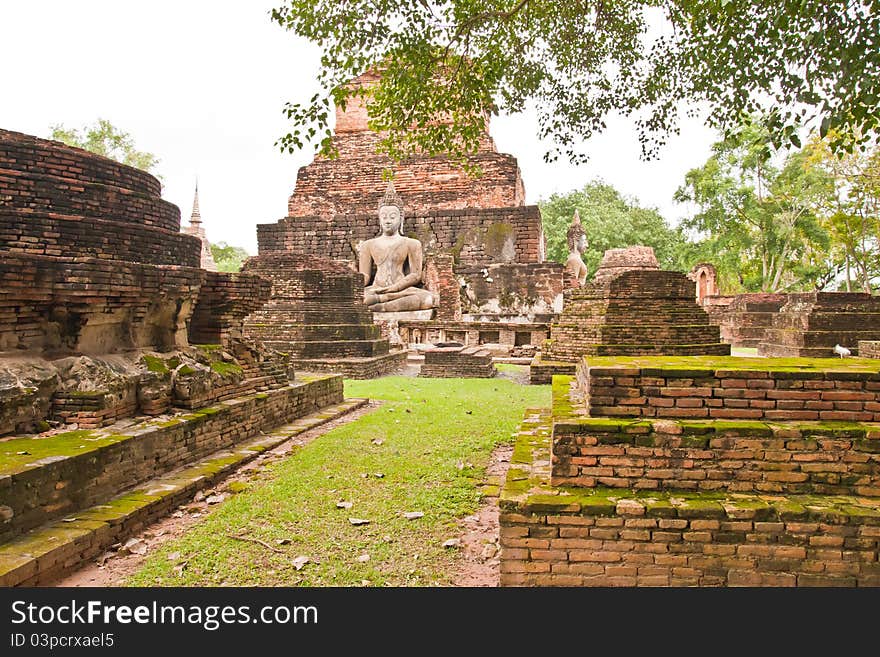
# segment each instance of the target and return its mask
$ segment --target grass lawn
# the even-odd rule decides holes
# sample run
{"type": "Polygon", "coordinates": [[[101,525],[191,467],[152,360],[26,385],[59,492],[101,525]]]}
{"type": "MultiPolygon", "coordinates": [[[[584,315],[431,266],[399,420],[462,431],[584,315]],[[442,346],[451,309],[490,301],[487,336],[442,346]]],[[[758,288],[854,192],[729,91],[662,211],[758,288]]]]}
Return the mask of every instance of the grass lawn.
{"type": "Polygon", "coordinates": [[[258,482],[214,508],[212,513],[180,538],[164,544],[127,583],[142,586],[250,586],[360,586],[365,579],[373,586],[441,585],[450,583],[457,550],[443,547],[442,542],[457,535],[456,520],[476,510],[480,496],[479,487],[490,452],[496,444],[510,440],[526,408],[550,406],[550,386],[523,386],[504,379],[425,379],[406,377],[390,377],[369,381],[346,381],[346,396],[386,400],[384,405],[366,416],[326,434],[267,467],[258,482]],[[227,535],[243,533],[284,551],[278,554],[260,545],[231,539],[227,535]],[[294,560],[303,555],[311,560],[300,570],[295,569],[294,560]],[[404,519],[403,512],[422,512],[425,516],[412,520],[404,519]],[[354,527],[348,518],[368,519],[370,523],[354,527]],[[339,501],[352,502],[351,509],[336,508],[339,501]],[[174,569],[184,561],[187,567],[174,569]]]}

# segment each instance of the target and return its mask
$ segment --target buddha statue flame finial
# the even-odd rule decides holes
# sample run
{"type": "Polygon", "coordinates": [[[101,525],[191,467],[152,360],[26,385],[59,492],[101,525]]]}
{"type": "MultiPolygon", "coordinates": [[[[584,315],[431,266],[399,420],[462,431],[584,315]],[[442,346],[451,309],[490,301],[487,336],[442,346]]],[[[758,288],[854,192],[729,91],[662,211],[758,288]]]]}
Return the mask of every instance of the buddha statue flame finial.
{"type": "Polygon", "coordinates": [[[379,203],[379,210],[383,207],[390,206],[397,207],[400,212],[402,219],[403,215],[403,204],[402,200],[397,193],[395,189],[392,181],[389,181],[384,195],[379,203]]]}

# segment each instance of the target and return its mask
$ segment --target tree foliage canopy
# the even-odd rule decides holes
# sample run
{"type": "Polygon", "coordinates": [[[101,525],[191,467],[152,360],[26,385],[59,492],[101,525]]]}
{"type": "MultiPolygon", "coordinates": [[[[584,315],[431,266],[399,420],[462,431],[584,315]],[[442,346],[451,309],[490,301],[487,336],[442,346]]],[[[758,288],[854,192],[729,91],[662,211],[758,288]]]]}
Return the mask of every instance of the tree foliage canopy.
{"type": "Polygon", "coordinates": [[[735,131],[713,145],[712,154],[705,164],[688,172],[674,199],[693,204],[697,210],[681,224],[694,232],[694,248],[716,264],[728,290],[778,292],[833,288],[871,292],[880,277],[880,146],[869,144],[865,152],[835,153],[830,145],[841,138],[835,134],[812,138],[804,148],[786,152],[774,151],[765,121],[748,119],[735,131]]]}
{"type": "Polygon", "coordinates": [[[248,252],[244,248],[230,245],[223,241],[210,245],[212,255],[219,272],[239,272],[243,263],[249,256],[248,252]]]}
{"type": "MultiPolygon", "coordinates": [[[[396,159],[417,152],[463,156],[474,151],[488,111],[518,112],[533,104],[538,114],[538,134],[553,144],[545,159],[583,160],[577,143],[604,128],[607,115],[619,112],[636,118],[644,156],[653,157],[669,133],[676,131],[682,107],[705,103],[710,124],[722,129],[734,128],[744,114],[766,112],[772,144],[798,144],[798,126],[811,124],[824,134],[867,135],[877,128],[880,114],[880,0],[585,0],[579,3],[555,0],[447,0],[404,2],[393,0],[286,0],[270,14],[278,24],[321,47],[320,91],[307,102],[291,102],[285,108],[294,130],[278,142],[289,151],[316,140],[324,154],[333,155],[330,127],[330,104],[341,106],[356,92],[345,84],[370,68],[379,68],[384,75],[367,99],[372,128],[386,135],[380,147],[396,159]]],[[[829,143],[835,151],[853,146],[842,139],[829,143]]]]}
{"type": "Polygon", "coordinates": [[[687,263],[687,240],[681,232],[670,227],[657,210],[640,207],[636,201],[625,198],[612,186],[600,181],[594,181],[585,185],[582,189],[562,195],[555,194],[545,201],[539,202],[545,234],[547,239],[547,256],[549,260],[564,263],[568,255],[566,233],[571,223],[575,209],[579,211],[582,225],[587,235],[588,247],[582,257],[591,275],[595,273],[606,249],[642,245],[653,247],[661,266],[666,269],[680,270],[689,269],[692,263],[687,263]]]}
{"type": "Polygon", "coordinates": [[[154,174],[159,160],[154,154],[137,150],[132,137],[127,133],[116,128],[107,119],[98,119],[93,125],[84,127],[80,129],[68,129],[62,124],[52,125],[50,138],[64,143],[70,146],[78,147],[154,174]]]}

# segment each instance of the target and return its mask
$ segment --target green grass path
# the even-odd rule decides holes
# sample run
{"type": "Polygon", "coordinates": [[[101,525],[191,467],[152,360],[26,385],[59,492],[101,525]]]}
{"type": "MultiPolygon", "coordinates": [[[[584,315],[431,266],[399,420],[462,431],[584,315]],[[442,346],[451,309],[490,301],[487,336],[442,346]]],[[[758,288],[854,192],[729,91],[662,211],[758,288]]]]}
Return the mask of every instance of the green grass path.
{"type": "Polygon", "coordinates": [[[386,400],[383,406],[351,423],[331,431],[266,467],[257,482],[213,509],[212,513],[180,538],[164,544],[127,583],[132,585],[205,586],[221,585],[248,586],[358,586],[366,579],[374,586],[442,585],[451,582],[456,550],[441,547],[444,540],[457,535],[456,520],[476,510],[485,466],[493,446],[510,440],[526,408],[550,406],[549,386],[523,386],[504,379],[429,379],[390,377],[369,381],[346,381],[346,396],[386,400]],[[229,539],[227,535],[243,533],[283,550],[281,555],[259,545],[229,539]],[[423,518],[406,521],[402,512],[423,511],[423,518]],[[299,572],[293,565],[299,555],[311,559],[299,572]],[[354,527],[348,518],[368,519],[371,523],[354,527]],[[338,509],[336,503],[343,500],[354,503],[351,509],[338,509]],[[289,539],[290,543],[278,545],[278,539],[289,539]],[[187,567],[174,569],[184,561],[187,567]]]}

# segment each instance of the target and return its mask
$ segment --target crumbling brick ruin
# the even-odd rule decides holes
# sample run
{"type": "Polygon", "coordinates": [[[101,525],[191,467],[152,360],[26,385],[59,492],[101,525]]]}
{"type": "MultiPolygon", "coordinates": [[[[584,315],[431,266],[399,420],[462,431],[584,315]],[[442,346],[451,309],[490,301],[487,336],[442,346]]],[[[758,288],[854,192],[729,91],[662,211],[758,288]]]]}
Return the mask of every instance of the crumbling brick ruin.
{"type": "Polygon", "coordinates": [[[553,409],[530,411],[524,420],[501,497],[501,586],[880,586],[878,551],[880,536],[880,438],[880,367],[866,359],[753,359],[705,356],[701,357],[583,358],[576,376],[553,376],[553,409]]]}
{"type": "Polygon", "coordinates": [[[721,343],[719,329],[710,323],[708,314],[695,302],[694,283],[681,273],[660,270],[650,247],[636,247],[632,249],[614,249],[607,253],[593,281],[582,287],[565,291],[562,315],[551,324],[550,337],[531,367],[532,383],[548,383],[554,373],[574,373],[574,365],[585,355],[669,355],[730,354],[730,345],[721,343]]]}
{"type": "Polygon", "coordinates": [[[860,341],[858,347],[858,352],[860,357],[877,359],[880,358],[880,341],[860,341]]]}
{"type": "Polygon", "coordinates": [[[419,373],[419,377],[440,378],[492,378],[498,373],[492,361],[492,355],[488,350],[477,347],[467,347],[460,344],[440,343],[439,345],[424,352],[424,362],[419,373]]]}
{"type": "Polygon", "coordinates": [[[289,355],[296,369],[339,373],[351,378],[371,378],[399,371],[405,364],[406,352],[390,352],[388,340],[381,337],[379,327],[372,322],[371,313],[363,303],[364,280],[361,275],[340,262],[323,257],[276,253],[248,258],[241,271],[260,275],[273,282],[271,301],[261,309],[250,315],[245,324],[246,335],[289,355]]]}
{"type": "Polygon", "coordinates": [[[287,357],[242,339],[243,318],[267,302],[272,283],[256,275],[209,272],[199,268],[202,245],[199,238],[180,233],[179,208],[161,199],[159,180],[144,172],[60,143],[0,129],[0,437],[0,486],[0,585],[44,583],[94,556],[270,445],[283,440],[273,429],[333,404],[342,413],[342,382],[339,376],[309,376],[295,382],[287,357]]]}
{"type": "Polygon", "coordinates": [[[772,327],[766,331],[765,338],[758,347],[759,354],[766,356],[791,357],[830,357],[834,355],[833,348],[838,344],[857,354],[859,341],[880,340],[880,298],[864,293],[828,292],[814,292],[787,295],[785,303],[774,318],[772,327]]]}
{"type": "Polygon", "coordinates": [[[744,348],[757,348],[766,338],[767,330],[773,327],[774,318],[786,301],[787,294],[748,293],[732,296],[706,296],[702,301],[704,309],[708,312],[711,322],[720,326],[721,332],[721,339],[735,347],[744,348]]]}
{"type": "MultiPolygon", "coordinates": [[[[481,315],[483,321],[532,320],[536,314],[559,312],[565,275],[562,264],[544,262],[544,239],[539,208],[524,205],[523,184],[515,157],[498,153],[487,129],[472,162],[482,169],[482,176],[473,178],[449,158],[416,156],[398,164],[374,152],[379,136],[368,128],[365,107],[357,98],[337,113],[334,139],[340,158],[331,160],[320,156],[299,171],[295,188],[289,200],[289,216],[275,223],[258,225],[259,255],[286,253],[309,256],[317,253],[333,259],[356,263],[359,244],[377,235],[376,206],[386,187],[382,172],[391,170],[396,191],[404,201],[404,234],[421,241],[426,255],[424,279],[441,300],[434,317],[418,318],[422,321],[470,321],[481,315]]],[[[398,341],[398,325],[387,325],[377,317],[387,338],[398,341]]],[[[370,72],[351,82],[355,86],[372,84],[377,77],[370,72]]],[[[393,317],[394,322],[416,317],[393,317]]]]}

